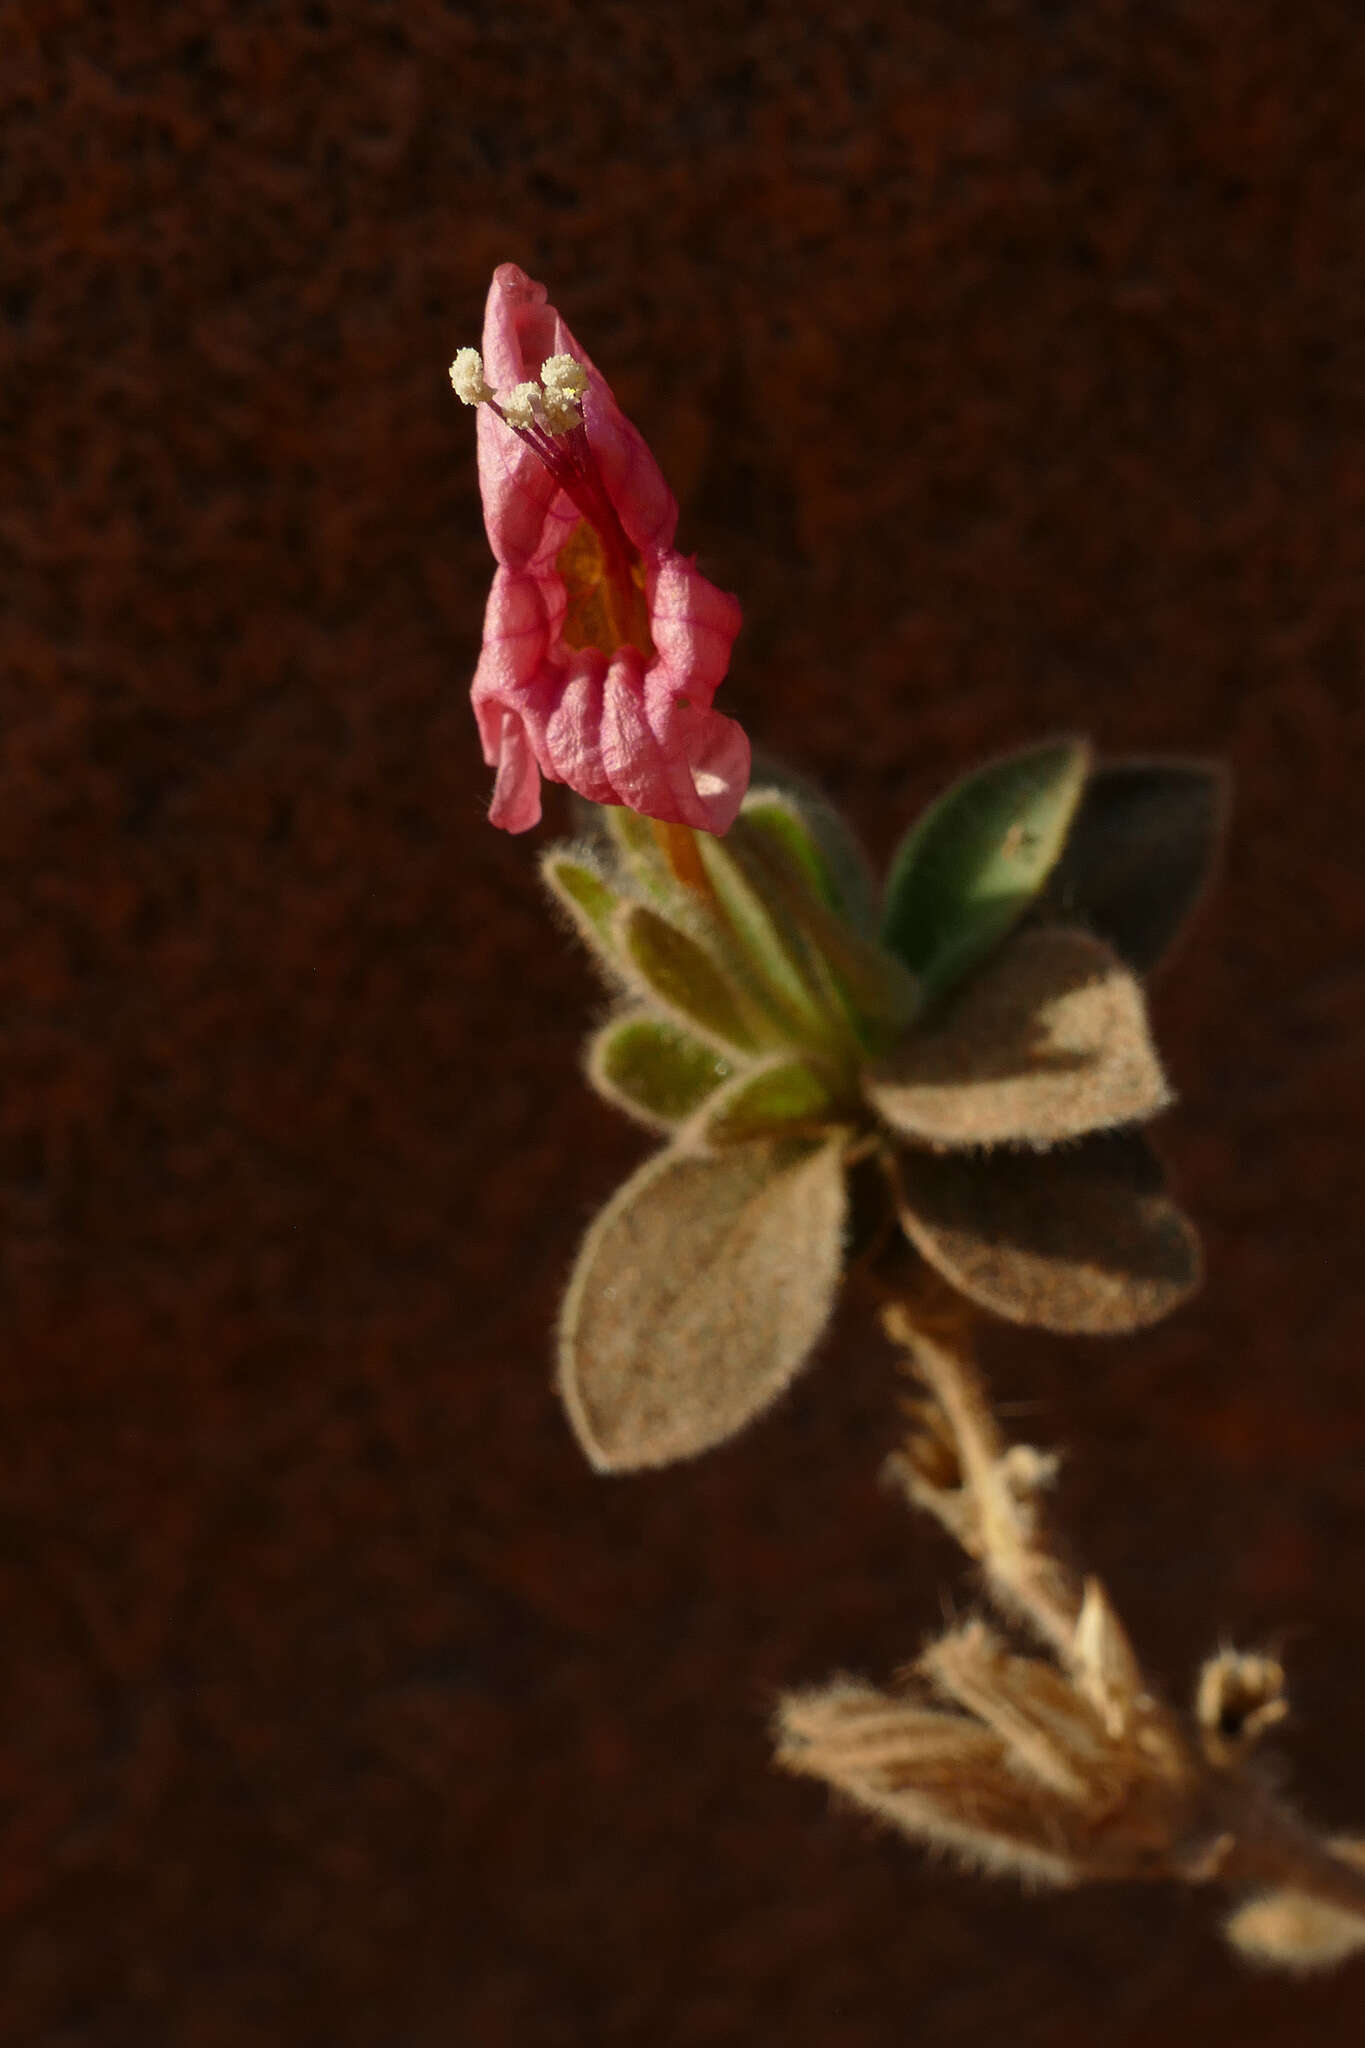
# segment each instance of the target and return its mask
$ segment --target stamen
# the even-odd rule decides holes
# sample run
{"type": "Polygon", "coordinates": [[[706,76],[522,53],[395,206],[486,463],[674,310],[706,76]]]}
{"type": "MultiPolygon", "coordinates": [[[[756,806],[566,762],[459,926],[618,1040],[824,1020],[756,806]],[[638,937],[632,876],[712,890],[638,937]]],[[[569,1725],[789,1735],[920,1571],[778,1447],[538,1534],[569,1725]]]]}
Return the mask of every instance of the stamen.
{"type": "Polygon", "coordinates": [[[588,374],[576,358],[568,354],[559,354],[546,359],[542,366],[542,382],[546,392],[560,392],[575,400],[581,397],[589,382],[588,374]]]}
{"type": "Polygon", "coordinates": [[[589,382],[588,373],[573,356],[563,353],[547,358],[542,365],[542,380],[544,395],[542,403],[542,418],[547,431],[554,435],[568,434],[581,424],[582,416],[579,401],[589,382]]]}
{"type": "Polygon", "coordinates": [[[541,396],[539,386],[533,381],[525,381],[513,387],[501,400],[501,407],[505,421],[517,431],[526,431],[537,426],[536,402],[541,396]]]}
{"type": "Polygon", "coordinates": [[[570,392],[546,386],[541,406],[541,418],[546,431],[552,435],[563,435],[571,432],[583,422],[578,402],[570,392]]]}
{"type": "Polygon", "coordinates": [[[631,638],[643,648],[649,645],[647,616],[639,612],[641,584],[638,554],[628,539],[598,471],[585,431],[580,399],[590,380],[587,370],[567,352],[546,359],[542,366],[543,384],[527,379],[500,395],[487,384],[479,351],[472,348],[459,349],[450,367],[451,383],[463,404],[485,404],[533,451],[600,540],[602,569],[590,581],[613,587],[621,601],[617,607],[626,623],[612,619],[614,643],[631,638]]]}
{"type": "Polygon", "coordinates": [[[490,401],[495,394],[484,378],[482,359],[478,350],[467,347],[458,350],[449,370],[452,386],[462,403],[473,406],[490,401]]]}

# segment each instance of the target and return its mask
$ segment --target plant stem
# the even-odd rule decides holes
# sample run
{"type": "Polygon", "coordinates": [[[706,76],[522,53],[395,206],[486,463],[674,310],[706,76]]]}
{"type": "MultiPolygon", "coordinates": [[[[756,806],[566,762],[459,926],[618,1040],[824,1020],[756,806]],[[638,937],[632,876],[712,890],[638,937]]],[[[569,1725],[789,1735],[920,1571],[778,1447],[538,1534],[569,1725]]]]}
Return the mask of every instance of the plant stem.
{"type": "MultiPolygon", "coordinates": [[[[1020,1454],[1006,1444],[971,1353],[967,1320],[930,1286],[921,1299],[913,1287],[883,1292],[882,1321],[889,1336],[902,1347],[948,1426],[961,1477],[957,1488],[940,1488],[916,1476],[913,1458],[901,1461],[911,1498],[932,1510],[985,1571],[990,1592],[1002,1610],[1025,1620],[1050,1648],[1078,1691],[1095,1700],[1094,1684],[1088,1681],[1083,1609],[1090,1598],[1113,1615],[1103,1588],[1069,1570],[1046,1541],[1032,1495],[1011,1471],[1020,1454]]],[[[1170,1840],[1162,1851],[1147,1840],[1129,1868],[1098,1852],[1089,1872],[1092,1878],[1168,1878],[1188,1884],[1214,1884],[1234,1890],[1291,1891],[1365,1921],[1365,1868],[1339,1854],[1270,1789],[1244,1754],[1230,1765],[1217,1729],[1192,1729],[1148,1687],[1133,1659],[1123,1684],[1132,1708],[1111,1731],[1117,1754],[1134,1739],[1149,1756],[1165,1755],[1171,1776],[1170,1840]]],[[[1126,1660],[1132,1655],[1115,1616],[1112,1629],[1126,1660]]]]}
{"type": "Polygon", "coordinates": [[[652,830],[673,875],[680,884],[709,901],[713,901],[714,893],[702,862],[693,831],[688,827],[651,818],[652,830]]]}

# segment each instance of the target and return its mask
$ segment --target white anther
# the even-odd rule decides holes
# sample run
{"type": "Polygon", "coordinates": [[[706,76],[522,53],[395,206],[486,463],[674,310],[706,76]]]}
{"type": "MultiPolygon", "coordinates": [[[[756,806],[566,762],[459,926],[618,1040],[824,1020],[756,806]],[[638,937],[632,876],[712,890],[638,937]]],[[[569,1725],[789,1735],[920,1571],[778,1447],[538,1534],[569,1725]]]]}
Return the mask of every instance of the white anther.
{"type": "Polygon", "coordinates": [[[588,384],[588,374],[581,363],[571,355],[564,353],[547,358],[542,366],[542,382],[547,395],[558,392],[573,400],[580,399],[588,384]]]}
{"type": "Polygon", "coordinates": [[[463,404],[476,406],[493,398],[494,394],[484,378],[482,359],[478,350],[468,347],[458,350],[449,371],[454,391],[463,404]]]}
{"type": "Polygon", "coordinates": [[[581,424],[582,417],[579,403],[573,395],[561,389],[546,387],[541,404],[541,419],[547,431],[553,435],[560,435],[571,431],[581,424]]]}
{"type": "Polygon", "coordinates": [[[536,402],[541,398],[540,388],[534,381],[527,381],[514,386],[501,400],[503,414],[508,424],[517,429],[528,429],[537,424],[536,402]]]}

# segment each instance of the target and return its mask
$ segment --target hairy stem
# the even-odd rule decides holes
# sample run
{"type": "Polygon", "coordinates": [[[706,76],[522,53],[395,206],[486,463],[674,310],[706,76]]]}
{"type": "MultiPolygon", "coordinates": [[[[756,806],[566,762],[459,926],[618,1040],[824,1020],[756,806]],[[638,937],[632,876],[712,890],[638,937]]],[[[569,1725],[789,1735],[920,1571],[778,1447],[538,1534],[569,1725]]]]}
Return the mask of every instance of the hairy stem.
{"type": "Polygon", "coordinates": [[[970,1548],[986,1569],[992,1590],[1003,1607],[1026,1618],[1046,1642],[1069,1660],[1083,1598],[1083,1587],[1047,1549],[1039,1536],[1037,1508],[1023,1502],[1009,1480],[1006,1446],[990,1408],[982,1379],[967,1351],[925,1334],[901,1305],[891,1303],[882,1315],[887,1332],[909,1352],[918,1376],[938,1402],[953,1431],[962,1467],[963,1488],[974,1504],[976,1537],[970,1548]]]}
{"type": "MultiPolygon", "coordinates": [[[[1095,1879],[1157,1877],[1236,1890],[1291,1891],[1365,1921],[1365,1867],[1340,1855],[1269,1788],[1250,1761],[1251,1736],[1239,1754],[1201,1701],[1202,1727],[1188,1725],[1147,1684],[1101,1584],[1072,1571],[1052,1549],[1035,1498],[1044,1455],[1007,1445],[971,1353],[968,1322],[951,1298],[918,1275],[915,1283],[882,1292],[882,1321],[929,1395],[927,1434],[913,1440],[896,1467],[913,1501],[933,1512],[984,1570],[988,1590],[1003,1614],[1021,1619],[1046,1643],[1072,1687],[1103,1724],[1113,1756],[1113,1786],[1126,1787],[1098,1835],[1072,1820],[1072,1850],[1078,1875],[1095,1879]],[[1146,1804],[1147,1827],[1125,1827],[1120,1812],[1136,1813],[1159,1780],[1170,1797],[1146,1804]]],[[[1271,1725],[1284,1708],[1280,1700],[1258,1717],[1271,1725]]],[[[1267,1660],[1247,1659],[1243,1663],[1260,1673],[1267,1660]]],[[[959,1704],[984,1711],[959,1691],[959,1704]]]]}

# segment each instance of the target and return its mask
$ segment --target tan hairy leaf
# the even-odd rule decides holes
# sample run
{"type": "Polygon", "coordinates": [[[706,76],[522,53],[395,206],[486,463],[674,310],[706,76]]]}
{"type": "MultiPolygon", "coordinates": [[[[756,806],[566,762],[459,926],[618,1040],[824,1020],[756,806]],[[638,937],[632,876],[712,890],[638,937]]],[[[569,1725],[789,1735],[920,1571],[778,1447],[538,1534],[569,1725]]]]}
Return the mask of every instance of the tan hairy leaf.
{"type": "Polygon", "coordinates": [[[644,1164],[593,1223],[580,1253],[561,1314],[559,1385],[573,1428],[595,1467],[615,1471],[662,1465],[703,1451],[733,1435],[777,1397],[808,1358],[832,1311],[840,1275],[845,1198],[841,1146],[755,1139],[712,1156],[669,1149],[644,1164]]]}
{"type": "Polygon", "coordinates": [[[1097,1136],[1051,1153],[932,1154],[903,1147],[898,1159],[904,1193],[903,1228],[916,1249],[967,1297],[1009,1320],[1068,1334],[1114,1334],[1142,1328],[1166,1315],[1193,1291],[1201,1277],[1197,1236],[1165,1191],[1160,1165],[1147,1143],[1134,1134],[1097,1136]]]}
{"type": "Polygon", "coordinates": [[[1155,1115],[1170,1099],[1150,1035],[1143,992],[1136,978],[1107,946],[1080,930],[1049,926],[1017,932],[964,982],[936,1015],[931,1029],[910,1032],[897,1051],[865,1077],[865,1093],[893,1129],[935,1145],[972,1146],[1015,1142],[1043,1146],[1155,1115]]]}
{"type": "Polygon", "coordinates": [[[942,1635],[923,1652],[918,1666],[940,1694],[976,1716],[1005,1742],[1015,1768],[1072,1806],[1113,1803],[1117,1789],[1115,1760],[1102,1725],[1091,1706],[1053,1665],[1040,1658],[1012,1653],[997,1635],[977,1620],[942,1635]]]}

